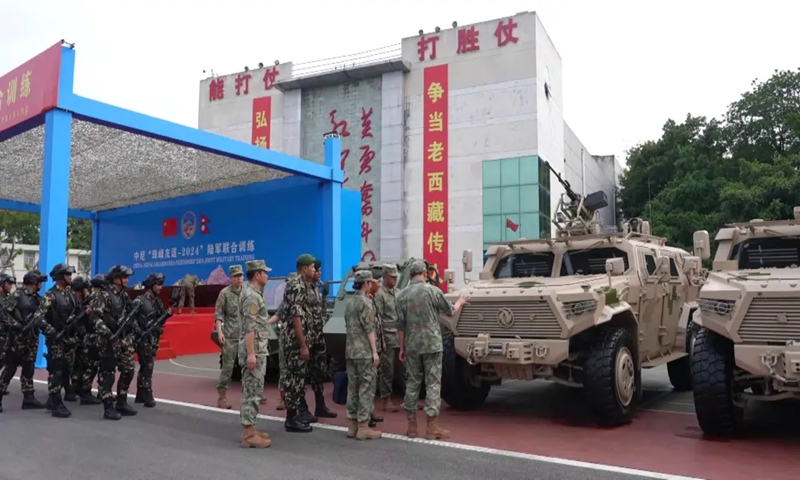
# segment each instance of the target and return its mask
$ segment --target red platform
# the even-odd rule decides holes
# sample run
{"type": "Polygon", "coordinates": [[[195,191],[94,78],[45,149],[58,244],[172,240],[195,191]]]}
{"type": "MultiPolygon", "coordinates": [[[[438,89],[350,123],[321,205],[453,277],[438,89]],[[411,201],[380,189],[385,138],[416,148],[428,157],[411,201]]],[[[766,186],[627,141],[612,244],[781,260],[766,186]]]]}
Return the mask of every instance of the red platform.
{"type": "Polygon", "coordinates": [[[175,313],[165,324],[158,351],[157,360],[174,358],[178,356],[219,352],[219,348],[209,338],[214,325],[214,307],[198,307],[195,314],[187,313],[191,310],[185,308],[182,314],[175,313]]]}

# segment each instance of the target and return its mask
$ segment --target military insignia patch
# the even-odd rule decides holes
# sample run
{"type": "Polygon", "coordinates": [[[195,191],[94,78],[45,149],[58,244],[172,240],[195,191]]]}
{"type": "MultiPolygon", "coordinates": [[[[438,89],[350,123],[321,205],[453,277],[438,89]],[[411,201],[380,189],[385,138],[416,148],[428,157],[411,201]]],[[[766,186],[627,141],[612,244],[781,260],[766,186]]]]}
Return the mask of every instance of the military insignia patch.
{"type": "Polygon", "coordinates": [[[252,316],[256,316],[258,314],[259,308],[257,304],[256,303],[252,303],[249,310],[249,314],[252,316]]]}

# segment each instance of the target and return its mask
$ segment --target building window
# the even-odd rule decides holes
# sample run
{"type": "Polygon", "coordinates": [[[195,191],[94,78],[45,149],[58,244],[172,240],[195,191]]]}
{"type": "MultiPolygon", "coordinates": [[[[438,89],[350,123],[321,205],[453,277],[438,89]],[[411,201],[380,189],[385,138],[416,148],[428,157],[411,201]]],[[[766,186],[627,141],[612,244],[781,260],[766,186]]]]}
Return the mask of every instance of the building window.
{"type": "Polygon", "coordinates": [[[27,270],[31,270],[34,268],[36,261],[36,252],[32,251],[23,251],[23,258],[24,268],[27,270]]]}
{"type": "Polygon", "coordinates": [[[550,200],[549,185],[550,173],[546,164],[537,156],[528,156],[515,158],[487,161],[483,161],[483,224],[484,250],[492,243],[516,240],[522,238],[534,239],[541,238],[543,229],[547,232],[545,236],[549,237],[550,200]]]}

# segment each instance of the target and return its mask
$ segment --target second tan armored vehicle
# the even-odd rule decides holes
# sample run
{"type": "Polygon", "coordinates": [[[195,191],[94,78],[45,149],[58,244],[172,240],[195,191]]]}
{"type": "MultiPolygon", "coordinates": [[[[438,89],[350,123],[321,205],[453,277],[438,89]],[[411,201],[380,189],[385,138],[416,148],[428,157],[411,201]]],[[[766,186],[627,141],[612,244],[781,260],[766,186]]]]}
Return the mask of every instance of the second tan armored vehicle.
{"type": "MultiPolygon", "coordinates": [[[[716,236],[717,247],[711,271],[707,272],[698,301],[699,308],[694,315],[694,322],[702,327],[697,334],[692,365],[694,376],[694,402],[699,425],[706,434],[729,436],[737,433],[748,400],[774,401],[800,397],[800,267],[800,207],[794,207],[794,219],[779,221],[752,220],[746,223],[731,224],[721,229],[716,236]]],[[[704,259],[711,257],[708,231],[695,232],[695,254],[704,259]]]]}
{"type": "MultiPolygon", "coordinates": [[[[603,193],[580,197],[566,186],[567,192],[560,200],[556,218],[557,238],[542,240],[522,240],[492,245],[477,282],[468,282],[467,288],[457,293],[470,295],[470,301],[457,316],[440,318],[453,335],[446,337],[442,382],[442,398],[454,408],[475,408],[484,402],[492,385],[506,379],[523,380],[544,379],[583,389],[596,423],[609,426],[630,422],[642,393],[641,370],[666,364],[673,387],[679,390],[691,390],[689,320],[699,286],[692,285],[684,268],[699,268],[700,261],[682,249],[666,246],[665,239],[650,235],[649,224],[637,218],[628,222],[621,233],[607,233],[598,220],[597,210],[608,204],[603,193]]],[[[464,272],[472,271],[472,252],[464,251],[464,272]]]]}

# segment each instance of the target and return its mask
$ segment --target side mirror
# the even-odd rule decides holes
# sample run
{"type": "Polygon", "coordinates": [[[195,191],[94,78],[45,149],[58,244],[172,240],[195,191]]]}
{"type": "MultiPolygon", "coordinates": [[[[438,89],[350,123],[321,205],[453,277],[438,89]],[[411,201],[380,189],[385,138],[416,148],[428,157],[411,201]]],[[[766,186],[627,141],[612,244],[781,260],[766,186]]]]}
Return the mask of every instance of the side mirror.
{"type": "Polygon", "coordinates": [[[471,272],[473,268],[473,258],[471,249],[465,249],[462,253],[462,263],[464,272],[471,272]]]}
{"type": "Polygon", "coordinates": [[[455,271],[447,269],[445,271],[445,282],[449,284],[453,284],[454,282],[455,271]]]}
{"type": "Polygon", "coordinates": [[[710,244],[709,235],[708,231],[700,230],[693,233],[693,252],[694,256],[698,257],[703,260],[710,258],[710,244]]]}
{"type": "Polygon", "coordinates": [[[670,257],[661,257],[657,259],[657,268],[656,273],[659,278],[662,278],[666,276],[670,276],[670,257]]]}
{"type": "Polygon", "coordinates": [[[621,276],[624,272],[624,260],[621,258],[612,258],[606,260],[605,267],[606,273],[610,276],[621,276]]]}
{"type": "Polygon", "coordinates": [[[700,258],[696,256],[689,256],[684,258],[683,273],[687,275],[697,274],[701,271],[702,262],[700,258]]]}

